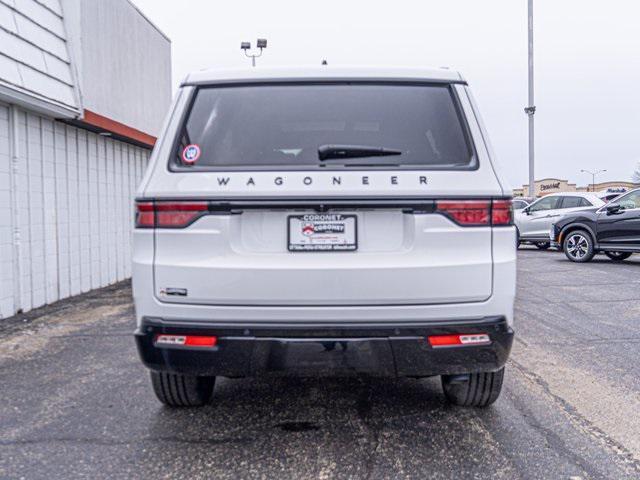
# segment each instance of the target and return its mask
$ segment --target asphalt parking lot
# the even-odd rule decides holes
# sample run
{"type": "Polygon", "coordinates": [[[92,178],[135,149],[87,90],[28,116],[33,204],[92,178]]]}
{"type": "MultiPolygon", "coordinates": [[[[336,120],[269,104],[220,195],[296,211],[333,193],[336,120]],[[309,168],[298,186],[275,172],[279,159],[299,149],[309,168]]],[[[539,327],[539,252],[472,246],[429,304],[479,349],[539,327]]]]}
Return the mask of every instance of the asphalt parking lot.
{"type": "Polygon", "coordinates": [[[131,334],[134,325],[129,286],[125,283],[42,309],[18,319],[0,322],[0,478],[363,478],[492,478],[559,479],[640,478],[640,254],[619,265],[601,257],[586,265],[570,264],[561,253],[528,249],[519,251],[516,341],[507,372],[506,386],[498,403],[482,411],[445,405],[438,380],[286,379],[221,380],[216,386],[213,404],[202,409],[172,410],[162,407],[153,396],[146,371],[138,360],[131,334]]]}

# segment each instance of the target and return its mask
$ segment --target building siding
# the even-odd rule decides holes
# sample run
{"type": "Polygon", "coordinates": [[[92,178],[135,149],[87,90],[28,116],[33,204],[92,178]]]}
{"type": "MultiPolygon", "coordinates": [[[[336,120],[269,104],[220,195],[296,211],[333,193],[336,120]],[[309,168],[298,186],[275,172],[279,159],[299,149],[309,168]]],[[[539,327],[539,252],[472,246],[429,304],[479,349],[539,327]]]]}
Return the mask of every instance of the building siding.
{"type": "Polygon", "coordinates": [[[0,318],[11,316],[20,310],[25,311],[130,277],[131,231],[133,223],[133,200],[136,188],[142,177],[150,152],[145,149],[105,137],[25,110],[0,104],[0,318]],[[17,150],[12,146],[17,138],[17,150]]]}
{"type": "Polygon", "coordinates": [[[83,108],[114,120],[153,136],[157,136],[171,97],[171,42],[127,0],[92,0],[88,2],[76,0],[61,0],[66,21],[70,49],[78,74],[78,85],[82,94],[83,108]]]}
{"type": "Polygon", "coordinates": [[[13,269],[13,252],[11,210],[12,206],[11,197],[10,152],[9,129],[9,109],[0,103],[0,315],[7,315],[13,310],[13,280],[14,276],[13,269]]]}
{"type": "Polygon", "coordinates": [[[65,27],[59,0],[0,0],[0,84],[4,84],[20,91],[28,93],[73,111],[79,112],[78,96],[72,70],[65,27]]]}

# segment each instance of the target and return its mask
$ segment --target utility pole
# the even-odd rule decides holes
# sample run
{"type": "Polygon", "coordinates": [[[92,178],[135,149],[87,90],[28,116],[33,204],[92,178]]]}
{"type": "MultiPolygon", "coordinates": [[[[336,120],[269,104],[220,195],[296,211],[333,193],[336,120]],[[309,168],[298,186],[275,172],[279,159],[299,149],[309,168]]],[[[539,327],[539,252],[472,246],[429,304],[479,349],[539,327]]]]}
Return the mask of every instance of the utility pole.
{"type": "Polygon", "coordinates": [[[535,197],[535,184],[534,161],[535,157],[534,144],[534,116],[536,109],[534,102],[534,60],[533,14],[533,0],[528,0],[528,105],[524,110],[528,117],[529,139],[529,197],[535,197]]]}
{"type": "Polygon", "coordinates": [[[591,191],[595,193],[595,176],[599,174],[607,171],[606,169],[591,171],[583,169],[582,168],[581,173],[587,173],[592,175],[592,182],[591,191]]]}

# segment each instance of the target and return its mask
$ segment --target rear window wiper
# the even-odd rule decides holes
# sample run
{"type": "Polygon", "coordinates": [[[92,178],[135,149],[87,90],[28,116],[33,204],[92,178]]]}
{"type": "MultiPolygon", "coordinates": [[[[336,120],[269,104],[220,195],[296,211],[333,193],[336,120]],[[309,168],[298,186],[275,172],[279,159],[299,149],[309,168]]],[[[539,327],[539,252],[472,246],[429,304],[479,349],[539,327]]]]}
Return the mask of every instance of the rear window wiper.
{"type": "Polygon", "coordinates": [[[374,147],[354,145],[323,145],[318,148],[318,156],[320,161],[342,160],[349,159],[357,159],[369,157],[378,157],[402,155],[402,152],[398,150],[380,147],[374,147]]]}

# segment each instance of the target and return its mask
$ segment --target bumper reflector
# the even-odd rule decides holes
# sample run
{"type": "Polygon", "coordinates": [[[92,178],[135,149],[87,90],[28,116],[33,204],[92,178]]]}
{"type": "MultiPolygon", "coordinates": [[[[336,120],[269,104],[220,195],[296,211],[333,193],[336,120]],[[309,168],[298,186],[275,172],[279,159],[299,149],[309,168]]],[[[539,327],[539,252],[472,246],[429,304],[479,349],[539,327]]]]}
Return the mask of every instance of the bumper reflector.
{"type": "Polygon", "coordinates": [[[169,335],[161,334],[156,337],[156,345],[197,347],[213,347],[217,345],[217,336],[204,336],[182,335],[169,335]]]}
{"type": "Polygon", "coordinates": [[[433,347],[456,346],[490,344],[490,338],[488,334],[479,333],[477,334],[463,334],[443,335],[429,336],[428,338],[429,344],[433,347]]]}

